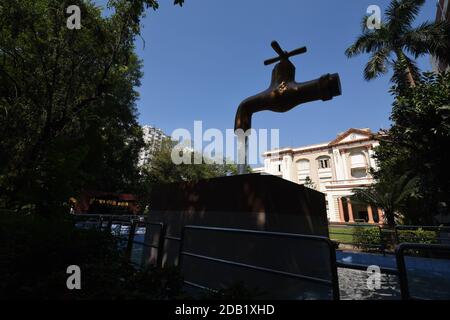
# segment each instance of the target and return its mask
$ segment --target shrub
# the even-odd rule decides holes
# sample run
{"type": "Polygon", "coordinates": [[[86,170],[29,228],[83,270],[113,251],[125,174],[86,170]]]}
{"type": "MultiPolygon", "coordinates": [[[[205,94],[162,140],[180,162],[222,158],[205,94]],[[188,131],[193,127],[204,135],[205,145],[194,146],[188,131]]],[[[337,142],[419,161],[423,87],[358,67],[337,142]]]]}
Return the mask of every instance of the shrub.
{"type": "Polygon", "coordinates": [[[82,230],[75,228],[72,221],[65,219],[45,219],[29,215],[7,214],[0,214],[0,299],[142,299],[167,299],[175,297],[180,294],[182,286],[182,279],[177,270],[163,270],[152,268],[140,271],[135,269],[117,249],[117,242],[109,232],[103,232],[96,230],[82,230]],[[66,270],[69,265],[78,265],[81,270],[81,290],[68,290],[66,286],[67,275],[66,270]]]}
{"type": "Polygon", "coordinates": [[[360,226],[354,226],[353,241],[356,247],[361,249],[367,251],[379,250],[380,245],[382,245],[381,236],[379,228],[374,227],[360,226]]]}
{"type": "Polygon", "coordinates": [[[418,230],[398,230],[398,242],[401,243],[408,242],[412,243],[416,243],[431,244],[438,243],[438,234],[434,231],[425,230],[421,228],[416,229],[418,230]]]}

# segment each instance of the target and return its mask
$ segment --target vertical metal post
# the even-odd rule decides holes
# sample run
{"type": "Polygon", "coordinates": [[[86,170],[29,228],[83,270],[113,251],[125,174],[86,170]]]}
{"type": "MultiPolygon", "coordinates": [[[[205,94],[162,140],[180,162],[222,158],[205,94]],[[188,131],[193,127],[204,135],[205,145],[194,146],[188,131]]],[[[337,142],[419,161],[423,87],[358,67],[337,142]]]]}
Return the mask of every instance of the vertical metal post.
{"type": "Polygon", "coordinates": [[[151,237],[153,233],[152,234],[150,230],[151,224],[148,222],[144,222],[145,230],[144,238],[143,243],[144,241],[143,252],[141,258],[141,266],[144,267],[146,266],[149,260],[150,254],[151,256],[152,244],[151,240],[152,241],[151,237]]]}
{"type": "Polygon", "coordinates": [[[331,278],[332,284],[333,300],[340,300],[340,295],[339,280],[337,266],[336,256],[336,252],[332,242],[328,239],[327,243],[328,245],[330,258],[331,278]]]}
{"type": "Polygon", "coordinates": [[[165,243],[166,233],[167,229],[165,224],[161,224],[160,232],[158,241],[157,256],[157,267],[162,268],[163,266],[164,247],[165,243]]]}
{"type": "Polygon", "coordinates": [[[394,226],[394,230],[395,234],[394,237],[395,235],[395,240],[397,244],[400,244],[399,234],[398,231],[399,231],[397,226],[394,226]]]}
{"type": "Polygon", "coordinates": [[[110,233],[112,232],[112,216],[108,216],[108,222],[106,230],[110,233]]]}
{"type": "Polygon", "coordinates": [[[181,234],[179,246],[178,261],[177,267],[179,267],[181,271],[181,267],[183,258],[184,243],[186,230],[187,226],[184,226],[181,234]]]}
{"type": "Polygon", "coordinates": [[[407,272],[405,263],[404,258],[404,243],[403,245],[401,244],[396,248],[395,253],[399,278],[401,295],[402,299],[406,299],[404,300],[410,299],[409,289],[407,277],[407,272]]]}
{"type": "Polygon", "coordinates": [[[135,234],[136,226],[137,223],[134,221],[132,221],[130,225],[130,229],[129,231],[127,245],[125,255],[128,260],[131,258],[131,253],[132,251],[135,234]]]}

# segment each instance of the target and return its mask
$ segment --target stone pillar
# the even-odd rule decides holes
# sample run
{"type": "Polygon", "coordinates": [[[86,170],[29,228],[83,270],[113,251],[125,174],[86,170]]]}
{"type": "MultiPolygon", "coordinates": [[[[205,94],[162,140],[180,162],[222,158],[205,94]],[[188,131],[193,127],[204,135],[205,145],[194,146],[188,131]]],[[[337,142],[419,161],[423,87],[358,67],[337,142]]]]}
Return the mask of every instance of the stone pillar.
{"type": "Polygon", "coordinates": [[[377,208],[378,212],[379,222],[379,224],[384,224],[384,213],[382,209],[381,208],[377,208]]]}
{"type": "Polygon", "coordinates": [[[368,222],[370,223],[374,223],[373,214],[371,205],[367,205],[368,217],[368,222]]]}
{"type": "Polygon", "coordinates": [[[352,206],[350,198],[347,198],[347,206],[348,210],[349,220],[350,223],[354,223],[355,221],[353,215],[352,206]]]}
{"type": "Polygon", "coordinates": [[[338,204],[339,212],[340,222],[346,222],[345,220],[343,204],[342,199],[341,197],[338,197],[338,204]]]}

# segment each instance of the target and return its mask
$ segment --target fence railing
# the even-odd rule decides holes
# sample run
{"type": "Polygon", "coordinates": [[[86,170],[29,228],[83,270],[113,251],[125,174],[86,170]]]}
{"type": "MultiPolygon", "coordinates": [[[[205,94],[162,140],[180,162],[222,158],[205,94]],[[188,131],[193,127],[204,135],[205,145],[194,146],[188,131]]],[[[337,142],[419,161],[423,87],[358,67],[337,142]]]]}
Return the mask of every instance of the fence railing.
{"type": "Polygon", "coordinates": [[[395,235],[397,243],[402,243],[404,242],[413,243],[444,244],[450,245],[450,227],[446,226],[427,226],[405,225],[399,225],[395,227],[395,235]]]}
{"type": "Polygon", "coordinates": [[[147,265],[147,261],[151,253],[147,250],[156,249],[156,266],[161,267],[162,265],[164,241],[167,239],[166,234],[166,228],[163,223],[151,222],[145,221],[145,216],[111,215],[78,214],[74,216],[79,228],[95,228],[99,230],[110,232],[121,244],[120,248],[124,250],[125,257],[131,261],[137,267],[142,267],[147,265]],[[158,239],[154,245],[153,236],[156,232],[158,239]],[[138,252],[141,257],[133,257],[133,252],[138,252]],[[142,236],[143,240],[135,240],[138,235],[142,236]],[[138,234],[137,231],[142,229],[146,230],[138,234]],[[156,227],[153,233],[150,229],[156,227]],[[137,250],[138,246],[142,249],[137,250]]]}
{"type": "Polygon", "coordinates": [[[364,223],[329,223],[329,238],[339,244],[351,246],[365,251],[370,250],[377,250],[382,253],[393,252],[396,245],[406,242],[411,243],[438,244],[446,244],[450,245],[450,227],[446,226],[427,226],[399,225],[394,228],[372,224],[364,223]]]}
{"type": "MultiPolygon", "coordinates": [[[[284,277],[294,280],[298,280],[330,287],[332,299],[339,300],[339,288],[337,272],[335,251],[332,243],[328,238],[316,236],[295,234],[249,230],[211,227],[197,226],[185,226],[183,230],[179,255],[179,267],[183,270],[185,258],[189,258],[227,266],[234,268],[274,275],[282,278],[284,277]],[[297,272],[288,272],[264,266],[233,260],[217,257],[218,253],[214,249],[214,255],[210,254],[199,254],[199,252],[192,249],[186,249],[186,235],[188,231],[203,232],[214,232],[215,235],[222,233],[237,235],[247,235],[261,237],[273,237],[279,239],[292,239],[296,241],[306,241],[310,243],[320,243],[324,248],[322,254],[328,257],[329,264],[328,277],[323,277],[308,275],[297,272]]],[[[204,284],[198,283],[190,279],[188,274],[185,283],[186,285],[214,292],[217,288],[211,288],[204,284]]],[[[258,250],[257,244],[252,250],[258,250]]],[[[282,245],[277,241],[277,247],[282,245]]],[[[200,250],[197,245],[195,249],[200,250]]],[[[323,266],[315,266],[318,268],[323,266]]]]}
{"type": "MultiPolygon", "coordinates": [[[[332,290],[332,299],[339,299],[339,287],[337,275],[337,267],[358,270],[367,270],[367,266],[337,262],[335,249],[332,240],[351,245],[355,245],[384,251],[387,245],[383,232],[387,231],[377,225],[360,223],[351,224],[347,223],[330,223],[330,239],[316,236],[249,230],[195,226],[185,226],[182,233],[181,237],[168,236],[166,232],[166,226],[162,223],[149,222],[142,216],[90,215],[75,215],[75,220],[82,223],[85,228],[96,228],[113,233],[116,238],[124,244],[123,249],[127,257],[131,259],[136,246],[156,250],[156,266],[163,266],[164,245],[169,241],[176,241],[179,246],[178,266],[183,269],[186,258],[218,264],[240,269],[310,282],[327,286],[332,290]],[[255,263],[242,262],[215,256],[202,254],[186,247],[187,230],[199,232],[211,231],[215,234],[224,233],[253,235],[259,237],[274,237],[280,239],[295,239],[321,242],[326,245],[330,261],[330,271],[331,278],[323,278],[306,274],[284,271],[259,265],[255,263]],[[377,234],[380,242],[363,244],[356,242],[353,237],[361,230],[370,230],[377,234]],[[144,228],[145,232],[144,240],[136,240],[137,233],[142,233],[144,228]]],[[[392,230],[394,242],[402,242],[405,238],[403,233],[420,230],[431,232],[434,243],[401,243],[396,247],[395,254],[398,269],[388,268],[380,268],[382,273],[397,275],[399,279],[402,299],[426,299],[434,296],[438,293],[446,299],[450,299],[450,247],[448,243],[450,231],[450,227],[424,226],[398,226],[392,230]],[[424,292],[418,292],[418,289],[438,287],[424,292]],[[429,265],[434,265],[430,272],[429,265]]],[[[208,290],[214,289],[186,278],[186,285],[208,290]]],[[[424,241],[424,237],[411,236],[406,239],[416,241],[424,241]]],[[[149,255],[142,253],[142,258],[140,266],[144,265],[144,259],[149,255]]]]}
{"type": "Polygon", "coordinates": [[[450,300],[450,245],[430,244],[402,243],[396,249],[396,258],[402,299],[419,299],[450,300]],[[431,263],[434,268],[429,268],[431,263]]]}

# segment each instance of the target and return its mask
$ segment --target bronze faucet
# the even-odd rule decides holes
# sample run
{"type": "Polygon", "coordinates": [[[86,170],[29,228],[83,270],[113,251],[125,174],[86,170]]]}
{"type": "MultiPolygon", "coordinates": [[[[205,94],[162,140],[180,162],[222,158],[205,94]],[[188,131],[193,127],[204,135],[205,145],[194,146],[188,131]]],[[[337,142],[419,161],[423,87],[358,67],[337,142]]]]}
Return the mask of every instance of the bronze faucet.
{"type": "Polygon", "coordinates": [[[238,108],[235,119],[235,131],[241,128],[244,132],[251,128],[251,119],[253,114],[260,111],[267,110],[278,112],[285,112],[290,110],[300,104],[321,99],[324,101],[332,99],[335,96],[341,95],[341,88],[339,74],[326,74],[317,79],[311,81],[299,83],[295,82],[295,66],[289,61],[289,57],[305,53],[307,51],[306,47],[299,48],[290,52],[285,52],[275,40],[271,44],[272,48],[277,52],[279,56],[265,61],[264,64],[267,65],[280,61],[273,69],[271,83],[268,89],[241,102],[238,108]]]}
{"type": "Polygon", "coordinates": [[[317,79],[311,81],[299,83],[295,82],[295,66],[288,60],[292,56],[302,54],[307,51],[306,47],[299,48],[289,52],[283,51],[277,41],[272,41],[271,46],[279,56],[266,60],[264,64],[269,65],[279,61],[275,66],[272,72],[272,79],[269,88],[258,94],[248,98],[241,102],[236,113],[234,130],[238,138],[238,166],[239,174],[244,174],[246,170],[247,160],[247,134],[242,142],[242,135],[237,130],[242,129],[241,133],[246,133],[251,127],[251,120],[254,113],[265,110],[270,110],[276,112],[285,112],[290,110],[300,104],[317,100],[331,100],[333,97],[341,95],[341,88],[339,75],[337,73],[324,75],[317,79]]]}

